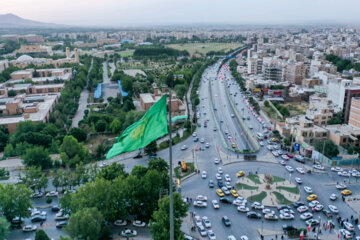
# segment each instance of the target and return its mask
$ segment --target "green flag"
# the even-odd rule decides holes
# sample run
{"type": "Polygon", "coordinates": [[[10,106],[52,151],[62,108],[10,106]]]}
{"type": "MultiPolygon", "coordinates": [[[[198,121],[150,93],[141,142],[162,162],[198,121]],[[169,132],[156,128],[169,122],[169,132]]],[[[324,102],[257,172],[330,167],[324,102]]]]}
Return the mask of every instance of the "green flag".
{"type": "Polygon", "coordinates": [[[121,136],[116,138],[117,143],[114,144],[107,154],[106,158],[109,159],[120,154],[124,152],[129,152],[143,148],[151,142],[164,135],[168,133],[167,118],[167,106],[166,102],[167,98],[167,94],[166,94],[152,106],[140,120],[130,126],[123,132],[121,136]]]}

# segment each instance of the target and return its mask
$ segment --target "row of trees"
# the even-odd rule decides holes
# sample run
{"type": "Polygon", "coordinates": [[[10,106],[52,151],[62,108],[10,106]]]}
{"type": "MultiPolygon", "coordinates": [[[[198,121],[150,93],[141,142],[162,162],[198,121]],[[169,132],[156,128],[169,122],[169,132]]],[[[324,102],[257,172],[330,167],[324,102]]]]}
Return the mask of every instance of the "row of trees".
{"type": "Polygon", "coordinates": [[[357,71],[360,71],[360,63],[357,63],[353,64],[350,60],[341,58],[333,54],[328,54],[330,55],[326,55],[326,60],[330,61],[331,62],[337,67],[337,71],[340,72],[341,72],[344,70],[349,70],[353,68],[357,71]]]}
{"type": "Polygon", "coordinates": [[[164,57],[171,57],[184,56],[188,56],[189,54],[186,50],[182,51],[167,47],[161,46],[148,46],[144,47],[137,47],[135,50],[134,55],[133,53],[134,58],[138,58],[164,57]]]}
{"type": "Polygon", "coordinates": [[[98,83],[104,82],[103,81],[103,67],[102,62],[104,61],[100,58],[94,57],[93,60],[93,66],[89,73],[89,76],[88,89],[90,92],[97,87],[98,83]]]}
{"type": "Polygon", "coordinates": [[[239,85],[241,87],[242,91],[246,91],[245,83],[243,78],[241,76],[237,71],[237,67],[238,65],[236,61],[237,60],[232,60],[229,65],[230,66],[230,70],[232,75],[235,79],[239,85]]]}

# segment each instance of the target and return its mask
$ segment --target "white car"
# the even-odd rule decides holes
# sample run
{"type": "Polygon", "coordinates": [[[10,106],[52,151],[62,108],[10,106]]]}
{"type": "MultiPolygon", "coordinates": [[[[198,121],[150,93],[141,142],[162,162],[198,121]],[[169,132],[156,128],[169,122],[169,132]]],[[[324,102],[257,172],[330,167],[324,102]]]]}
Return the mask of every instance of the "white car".
{"type": "Polygon", "coordinates": [[[265,145],[263,141],[260,141],[259,144],[260,146],[264,146],[265,145]]]}
{"type": "Polygon", "coordinates": [[[346,171],[340,171],[342,172],[338,172],[338,174],[339,176],[348,177],[350,176],[350,173],[346,171]]]}
{"type": "Polygon", "coordinates": [[[312,188],[308,186],[304,186],[304,188],[305,192],[309,194],[312,193],[313,193],[313,192],[312,188]]]}
{"type": "Polygon", "coordinates": [[[44,196],[49,197],[57,197],[58,196],[58,192],[54,191],[51,191],[49,192],[44,196]]]}
{"type": "Polygon", "coordinates": [[[181,148],[181,150],[186,150],[187,148],[186,144],[185,146],[184,144],[181,148]]]}
{"type": "Polygon", "coordinates": [[[319,211],[323,210],[324,206],[321,204],[316,205],[313,209],[314,209],[314,210],[319,212],[319,211]]]}
{"type": "Polygon", "coordinates": [[[219,207],[219,204],[217,200],[212,200],[212,204],[214,208],[215,209],[219,209],[220,205],[219,207]]]}
{"type": "Polygon", "coordinates": [[[211,223],[207,216],[203,216],[202,219],[203,223],[206,228],[211,228],[211,223]]]}
{"type": "Polygon", "coordinates": [[[338,184],[337,183],[336,188],[340,190],[348,188],[347,187],[347,186],[343,184],[338,184]]]}
{"type": "Polygon", "coordinates": [[[139,220],[134,220],[132,224],[133,226],[138,227],[145,227],[146,225],[146,223],[139,220]]]}
{"type": "Polygon", "coordinates": [[[302,174],[305,174],[306,172],[303,168],[299,167],[295,169],[297,170],[297,171],[302,174]]]}
{"type": "Polygon", "coordinates": [[[194,201],[194,206],[197,207],[205,207],[206,208],[207,207],[207,203],[202,201],[194,201]]]}
{"type": "Polygon", "coordinates": [[[303,206],[298,207],[297,210],[300,214],[301,213],[308,211],[308,207],[303,205],[303,206]]]}
{"type": "Polygon", "coordinates": [[[217,180],[221,180],[222,178],[220,174],[218,173],[216,173],[216,178],[217,180]]]}
{"type": "Polygon", "coordinates": [[[335,194],[331,194],[330,196],[330,200],[335,201],[337,199],[337,195],[335,194]]]}
{"type": "Polygon", "coordinates": [[[215,158],[214,161],[215,164],[219,164],[220,162],[221,161],[217,158],[215,158]]]}
{"type": "Polygon", "coordinates": [[[272,151],[272,154],[276,157],[280,156],[279,155],[277,151],[272,151]]]}
{"type": "Polygon", "coordinates": [[[278,216],[280,216],[280,219],[285,220],[290,220],[294,219],[294,215],[289,213],[282,213],[278,216]]]}
{"type": "Polygon", "coordinates": [[[225,195],[230,195],[230,192],[226,186],[223,186],[221,189],[225,195]]]}
{"type": "Polygon", "coordinates": [[[223,172],[222,168],[220,167],[219,167],[217,172],[220,174],[224,173],[223,172]]]}
{"type": "Polygon", "coordinates": [[[225,181],[230,182],[231,180],[230,176],[228,175],[230,174],[225,174],[224,179],[225,177],[225,181]]]}
{"type": "Polygon", "coordinates": [[[191,135],[194,137],[197,137],[197,132],[195,132],[191,135]]]}
{"type": "Polygon", "coordinates": [[[230,190],[231,188],[232,190],[232,186],[230,182],[226,181],[225,184],[226,188],[230,190]]]}
{"type": "Polygon", "coordinates": [[[295,178],[295,181],[299,184],[303,183],[302,179],[300,178],[295,178]]]}
{"type": "Polygon", "coordinates": [[[248,212],[251,210],[249,208],[244,205],[240,205],[242,206],[238,206],[237,209],[239,212],[248,212]]]}
{"type": "Polygon", "coordinates": [[[290,158],[285,154],[284,154],[280,157],[285,160],[289,160],[290,158]]]}
{"type": "Polygon", "coordinates": [[[233,202],[234,205],[239,206],[245,206],[247,202],[247,200],[245,200],[235,199],[233,202]]]}
{"type": "Polygon", "coordinates": [[[300,217],[302,220],[306,220],[312,218],[313,216],[313,214],[308,212],[304,212],[306,213],[302,213],[300,216],[300,217]]]}
{"type": "Polygon", "coordinates": [[[339,231],[340,235],[342,238],[343,239],[348,239],[352,237],[352,235],[348,230],[344,229],[340,229],[339,231]]]}
{"type": "Polygon", "coordinates": [[[127,220],[126,220],[119,219],[115,221],[114,224],[116,226],[126,226],[127,224],[127,220]]]}
{"type": "Polygon", "coordinates": [[[280,210],[280,214],[295,214],[293,210],[285,208],[285,209],[280,210]]]}
{"type": "Polygon", "coordinates": [[[320,204],[320,202],[316,200],[314,200],[309,203],[309,207],[313,208],[314,207],[319,204],[320,204]]]}
{"type": "Polygon", "coordinates": [[[209,148],[210,146],[209,142],[208,144],[207,142],[205,145],[206,148],[209,148]]]}
{"type": "Polygon", "coordinates": [[[207,234],[207,232],[204,226],[203,225],[199,225],[198,228],[199,232],[202,237],[205,237],[207,234]]]}
{"type": "Polygon", "coordinates": [[[272,215],[276,213],[272,210],[270,209],[266,208],[262,210],[263,215],[264,214],[267,214],[272,215]]]}
{"type": "Polygon", "coordinates": [[[210,240],[216,240],[216,236],[212,230],[208,230],[208,236],[210,240]]]}
{"type": "Polygon", "coordinates": [[[349,231],[350,231],[350,232],[355,230],[354,226],[352,226],[354,225],[348,222],[343,222],[345,228],[349,231]]]}
{"type": "Polygon", "coordinates": [[[258,202],[254,202],[251,206],[252,208],[262,210],[260,209],[264,209],[264,205],[262,205],[262,204],[258,202]]]}
{"type": "Polygon", "coordinates": [[[202,195],[197,195],[196,199],[194,200],[201,201],[207,201],[208,199],[206,196],[202,195]]]}
{"type": "Polygon", "coordinates": [[[270,151],[274,150],[273,149],[273,146],[271,145],[267,145],[266,148],[270,151]]]}
{"type": "Polygon", "coordinates": [[[56,221],[65,220],[69,219],[70,216],[68,216],[70,215],[65,213],[61,211],[60,212],[56,214],[54,218],[56,221]]]}
{"type": "Polygon", "coordinates": [[[248,240],[250,239],[246,236],[244,235],[240,237],[240,240],[248,240]]]}
{"type": "Polygon", "coordinates": [[[227,238],[227,240],[236,240],[236,237],[233,235],[229,235],[227,238]]]}
{"type": "Polygon", "coordinates": [[[339,167],[331,167],[331,171],[339,172],[343,171],[343,169],[339,167]]]}
{"type": "Polygon", "coordinates": [[[320,164],[315,164],[317,165],[313,165],[313,168],[320,170],[324,170],[324,166],[323,166],[320,164]]]}
{"type": "Polygon", "coordinates": [[[201,138],[200,141],[200,143],[204,143],[205,142],[204,138],[201,138]]]}
{"type": "Polygon", "coordinates": [[[338,214],[339,212],[338,208],[336,206],[332,205],[328,205],[329,210],[333,213],[338,214]]]}
{"type": "Polygon", "coordinates": [[[207,175],[207,172],[206,171],[202,171],[202,173],[201,177],[204,179],[206,179],[207,175]]]}
{"type": "Polygon", "coordinates": [[[295,170],[290,166],[287,166],[285,167],[287,171],[292,172],[295,170]]]}
{"type": "Polygon", "coordinates": [[[37,230],[37,226],[35,225],[27,225],[23,227],[22,231],[25,232],[29,232],[36,231],[37,230]]]}

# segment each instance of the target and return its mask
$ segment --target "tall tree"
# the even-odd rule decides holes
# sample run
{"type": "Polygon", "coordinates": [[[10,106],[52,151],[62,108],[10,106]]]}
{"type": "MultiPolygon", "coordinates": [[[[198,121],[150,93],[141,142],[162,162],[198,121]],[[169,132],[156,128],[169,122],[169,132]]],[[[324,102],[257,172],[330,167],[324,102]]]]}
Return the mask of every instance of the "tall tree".
{"type": "Polygon", "coordinates": [[[9,232],[10,223],[7,220],[4,216],[1,216],[0,219],[0,239],[6,239],[6,237],[9,232]]]}
{"type": "Polygon", "coordinates": [[[60,147],[60,155],[61,159],[65,165],[71,167],[75,167],[77,163],[79,163],[84,160],[88,158],[89,154],[88,149],[84,147],[82,143],[79,143],[77,139],[76,139],[72,136],[65,136],[62,144],[60,147]]]}
{"type": "Polygon", "coordinates": [[[324,141],[320,141],[315,144],[315,150],[321,153],[324,153],[324,155],[330,158],[335,157],[339,154],[338,146],[335,144],[330,140],[326,140],[324,141]]]}
{"type": "Polygon", "coordinates": [[[26,149],[26,152],[22,157],[26,166],[37,166],[43,168],[41,169],[46,169],[51,167],[52,165],[52,161],[50,157],[49,153],[47,150],[40,146],[36,147],[26,149]]]}
{"type": "Polygon", "coordinates": [[[50,239],[46,233],[43,229],[39,229],[36,231],[35,240],[50,240],[50,239]]]}

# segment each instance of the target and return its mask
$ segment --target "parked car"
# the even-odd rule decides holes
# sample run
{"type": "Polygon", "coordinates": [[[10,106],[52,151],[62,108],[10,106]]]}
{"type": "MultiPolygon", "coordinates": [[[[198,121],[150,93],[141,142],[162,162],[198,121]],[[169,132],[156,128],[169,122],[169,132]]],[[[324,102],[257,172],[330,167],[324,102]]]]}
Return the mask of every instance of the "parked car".
{"type": "Polygon", "coordinates": [[[146,225],[146,223],[139,220],[134,220],[132,224],[133,226],[138,227],[145,227],[146,225]]]}
{"type": "Polygon", "coordinates": [[[60,221],[56,223],[56,228],[60,228],[60,229],[68,225],[68,222],[66,221],[60,221]]]}
{"type": "Polygon", "coordinates": [[[125,220],[119,219],[115,221],[114,224],[116,226],[126,226],[128,222],[126,221],[128,220],[125,220]]]}
{"type": "Polygon", "coordinates": [[[25,232],[29,232],[36,231],[37,230],[37,226],[35,225],[27,225],[23,227],[22,231],[25,232]]]}
{"type": "Polygon", "coordinates": [[[58,192],[54,191],[51,191],[49,192],[44,196],[49,197],[58,197],[58,192]]]}
{"type": "Polygon", "coordinates": [[[121,230],[121,235],[124,237],[135,237],[137,235],[137,231],[136,230],[128,229],[129,228],[125,229],[122,231],[121,230]]]}

